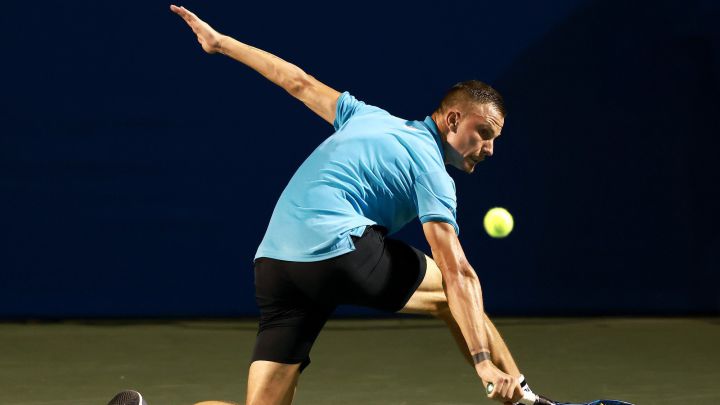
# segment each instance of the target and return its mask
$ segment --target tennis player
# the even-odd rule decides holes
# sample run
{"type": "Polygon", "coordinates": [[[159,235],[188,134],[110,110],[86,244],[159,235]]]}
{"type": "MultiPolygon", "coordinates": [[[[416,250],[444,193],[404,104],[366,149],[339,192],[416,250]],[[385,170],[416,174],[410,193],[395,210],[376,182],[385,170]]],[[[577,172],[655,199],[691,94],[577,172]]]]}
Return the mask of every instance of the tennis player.
{"type": "Polygon", "coordinates": [[[298,169],[280,196],[254,260],[256,298],[261,316],[248,379],[247,404],[291,404],[300,373],[310,362],[309,351],[326,321],[338,304],[353,304],[395,312],[431,314],[445,321],[468,362],[474,367],[484,386],[491,382],[495,386],[489,397],[507,404],[515,403],[529,390],[501,336],[485,314],[479,278],[467,260],[457,234],[455,185],[445,168],[446,164],[471,174],[477,164],[493,154],[494,143],[504,126],[505,109],[501,95],[488,85],[476,80],[459,83],[451,88],[432,115],[418,121],[400,119],[377,107],[366,104],[347,92],[339,93],[285,60],[221,34],[184,7],[171,6],[171,10],[184,19],[207,54],[221,53],[245,64],[285,90],[334,127],[335,133],[322,142],[298,169]],[[403,242],[387,237],[418,216],[432,251],[432,258],[403,242]]]}

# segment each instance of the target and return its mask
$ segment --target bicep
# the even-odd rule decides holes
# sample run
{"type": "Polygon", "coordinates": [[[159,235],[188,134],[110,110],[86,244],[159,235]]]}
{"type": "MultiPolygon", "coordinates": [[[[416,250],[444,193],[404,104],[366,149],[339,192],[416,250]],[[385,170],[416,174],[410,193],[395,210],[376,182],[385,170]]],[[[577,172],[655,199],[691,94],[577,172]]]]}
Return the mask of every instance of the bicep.
{"type": "Polygon", "coordinates": [[[341,93],[328,86],[309,75],[305,79],[301,89],[296,96],[301,101],[311,110],[333,126],[336,115],[337,102],[341,93]]]}
{"type": "Polygon", "coordinates": [[[444,277],[449,277],[470,267],[454,228],[450,223],[437,221],[428,221],[423,224],[423,230],[427,240],[431,248],[434,260],[436,261],[444,277]]]}

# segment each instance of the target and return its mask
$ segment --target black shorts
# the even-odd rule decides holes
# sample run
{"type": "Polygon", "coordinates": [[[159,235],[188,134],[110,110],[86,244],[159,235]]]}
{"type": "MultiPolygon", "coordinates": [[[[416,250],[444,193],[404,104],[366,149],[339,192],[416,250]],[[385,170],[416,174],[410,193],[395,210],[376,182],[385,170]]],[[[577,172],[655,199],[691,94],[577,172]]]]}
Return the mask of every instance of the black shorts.
{"type": "Polygon", "coordinates": [[[260,323],[252,360],[264,360],[289,364],[301,363],[301,371],[310,363],[309,352],[315,340],[326,321],[339,304],[357,305],[394,312],[403,308],[423,280],[426,269],[425,254],[401,241],[385,237],[385,229],[378,226],[367,227],[362,237],[352,237],[356,250],[327,260],[312,262],[295,262],[264,258],[255,259],[255,270],[256,301],[260,309],[260,323]]]}

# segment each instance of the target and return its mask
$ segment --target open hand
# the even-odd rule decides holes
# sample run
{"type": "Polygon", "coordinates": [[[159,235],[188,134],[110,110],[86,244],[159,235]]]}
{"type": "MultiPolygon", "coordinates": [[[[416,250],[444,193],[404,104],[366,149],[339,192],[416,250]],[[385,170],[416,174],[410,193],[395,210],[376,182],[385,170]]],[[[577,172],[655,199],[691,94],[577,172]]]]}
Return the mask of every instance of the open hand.
{"type": "Polygon", "coordinates": [[[197,36],[198,41],[201,45],[204,51],[210,54],[215,53],[220,51],[222,35],[215,31],[212,27],[185,8],[171,5],[170,10],[183,18],[188,25],[197,36]]]}

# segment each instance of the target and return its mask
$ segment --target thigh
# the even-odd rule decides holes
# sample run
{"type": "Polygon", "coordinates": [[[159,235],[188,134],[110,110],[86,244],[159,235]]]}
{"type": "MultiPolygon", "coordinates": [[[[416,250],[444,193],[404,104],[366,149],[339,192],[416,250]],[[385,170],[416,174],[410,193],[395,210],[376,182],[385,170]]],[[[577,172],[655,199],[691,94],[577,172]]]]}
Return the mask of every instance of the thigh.
{"type": "MultiPolygon", "coordinates": [[[[394,312],[402,309],[420,285],[425,275],[425,269],[426,265],[425,254],[402,241],[385,237],[383,230],[373,230],[364,236],[356,245],[361,257],[369,257],[373,260],[366,260],[361,264],[350,264],[342,267],[352,285],[351,291],[341,303],[359,305],[394,312]],[[372,251],[372,254],[362,253],[363,250],[372,251]]],[[[348,255],[348,260],[354,260],[352,255],[348,255]]]]}
{"type": "Polygon", "coordinates": [[[287,274],[292,263],[269,259],[258,259],[255,263],[256,302],[260,310],[260,322],[252,357],[252,361],[267,361],[285,364],[301,364],[300,371],[310,363],[309,353],[316,339],[328,318],[334,310],[334,306],[315,301],[308,297],[288,278],[287,274]]]}
{"type": "Polygon", "coordinates": [[[441,312],[447,310],[447,299],[444,291],[441,271],[433,259],[429,256],[425,256],[426,268],[425,274],[423,279],[419,286],[399,312],[405,313],[428,314],[436,315],[441,312]]]}
{"type": "Polygon", "coordinates": [[[252,356],[252,362],[262,360],[285,364],[300,364],[301,371],[310,364],[310,352],[314,343],[334,308],[324,307],[287,307],[280,305],[262,307],[258,331],[252,356]]]}

